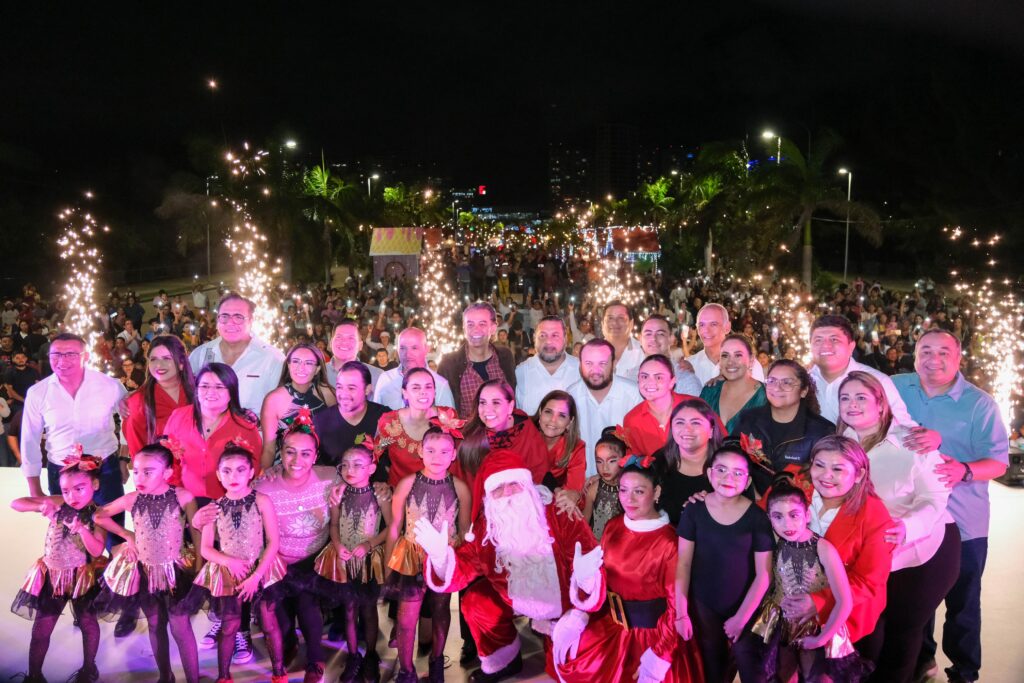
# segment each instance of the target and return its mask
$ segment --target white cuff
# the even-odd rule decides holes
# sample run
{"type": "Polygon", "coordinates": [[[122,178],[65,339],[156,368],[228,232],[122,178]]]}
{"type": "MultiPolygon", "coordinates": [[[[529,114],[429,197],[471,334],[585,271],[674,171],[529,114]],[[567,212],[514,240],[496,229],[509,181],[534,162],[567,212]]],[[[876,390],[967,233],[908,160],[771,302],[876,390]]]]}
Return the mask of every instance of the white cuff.
{"type": "Polygon", "coordinates": [[[641,678],[645,677],[658,682],[663,681],[667,673],[671,666],[671,661],[665,660],[657,656],[650,647],[641,655],[639,669],[641,678]]]}
{"type": "Polygon", "coordinates": [[[437,565],[433,559],[428,556],[428,565],[425,569],[424,574],[425,582],[430,589],[440,593],[447,592],[451,584],[456,566],[456,560],[454,550],[449,546],[444,557],[443,571],[438,570],[437,565]],[[443,575],[443,582],[436,582],[432,579],[435,573],[443,575]]]}
{"type": "Polygon", "coordinates": [[[534,486],[537,491],[543,505],[548,505],[552,503],[553,499],[553,495],[550,489],[546,486],[540,484],[534,485],[534,486]]]}

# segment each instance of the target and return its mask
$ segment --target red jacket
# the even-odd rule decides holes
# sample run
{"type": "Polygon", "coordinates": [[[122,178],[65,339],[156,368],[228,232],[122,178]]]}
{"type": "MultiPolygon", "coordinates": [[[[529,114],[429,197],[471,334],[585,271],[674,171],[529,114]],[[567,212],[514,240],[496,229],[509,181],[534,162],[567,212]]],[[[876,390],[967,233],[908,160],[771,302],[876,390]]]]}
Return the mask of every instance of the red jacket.
{"type": "MultiPolygon", "coordinates": [[[[886,605],[886,586],[890,571],[893,545],[884,540],[884,531],[892,526],[893,522],[883,502],[876,496],[868,496],[856,514],[848,513],[846,505],[842,506],[823,537],[833,544],[842,560],[848,575],[853,601],[853,608],[847,623],[850,639],[855,642],[873,631],[886,605]]],[[[827,588],[811,595],[822,622],[826,619],[835,603],[831,590],[827,588]]]]}

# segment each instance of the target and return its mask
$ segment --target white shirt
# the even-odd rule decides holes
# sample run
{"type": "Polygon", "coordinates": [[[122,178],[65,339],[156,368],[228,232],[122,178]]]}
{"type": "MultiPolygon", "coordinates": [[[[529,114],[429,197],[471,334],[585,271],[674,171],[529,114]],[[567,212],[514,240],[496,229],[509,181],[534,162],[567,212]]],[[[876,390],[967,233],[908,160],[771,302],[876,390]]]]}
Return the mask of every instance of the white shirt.
{"type": "MultiPolygon", "coordinates": [[[[922,565],[933,557],[943,540],[946,525],[954,522],[946,508],[951,492],[935,472],[935,467],[943,462],[937,450],[921,456],[901,445],[907,429],[894,423],[885,439],[876,445],[868,452],[871,482],[893,519],[903,521],[907,535],[903,544],[895,548],[892,558],[892,571],[922,565]]],[[[856,431],[848,428],[844,436],[859,440],[856,431]]]]}
{"type": "Polygon", "coordinates": [[[811,378],[815,386],[816,394],[820,407],[821,416],[836,424],[839,417],[839,388],[843,381],[849,373],[855,370],[866,372],[878,379],[884,390],[895,422],[901,425],[910,427],[917,426],[911,417],[901,396],[890,378],[880,371],[858,362],[851,358],[846,370],[831,383],[825,380],[818,366],[814,366],[809,372],[811,378]]]}
{"type": "Polygon", "coordinates": [[[563,361],[553,373],[549,372],[536,355],[529,358],[515,368],[516,384],[516,407],[533,416],[545,395],[554,390],[565,390],[580,378],[579,371],[579,359],[566,353],[563,361]]]}
{"type": "MultiPolygon", "coordinates": [[[[703,349],[686,358],[692,366],[699,382],[702,387],[710,380],[716,377],[720,374],[720,368],[719,364],[711,361],[708,357],[705,349],[703,349]]],[[[749,374],[753,378],[763,383],[765,378],[763,369],[759,363],[754,362],[749,374]]]]}
{"type": "MultiPolygon", "coordinates": [[[[284,355],[279,349],[264,341],[253,336],[241,355],[231,366],[236,374],[239,385],[239,397],[241,406],[259,416],[264,397],[279,386],[284,362],[284,355]]],[[[205,365],[211,362],[224,362],[220,345],[221,339],[217,338],[205,343],[193,350],[189,359],[193,372],[197,373],[205,365]]]]}
{"type": "MultiPolygon", "coordinates": [[[[405,401],[402,395],[402,384],[404,377],[400,366],[381,373],[379,380],[374,385],[373,401],[386,405],[393,411],[405,407],[405,401]]],[[[450,407],[457,410],[449,383],[446,379],[428,368],[428,370],[434,379],[435,393],[434,405],[450,407]]]]}
{"type": "Polygon", "coordinates": [[[816,489],[812,494],[812,499],[809,508],[810,518],[808,526],[814,532],[823,538],[828,530],[831,524],[835,519],[841,506],[836,507],[823,512],[824,501],[816,489]]]}
{"type": "Polygon", "coordinates": [[[113,416],[127,392],[118,380],[94,370],[86,369],[82,383],[73,399],[54,374],[29,387],[23,411],[21,433],[22,471],[26,477],[39,476],[42,468],[41,438],[45,432],[48,462],[61,466],[66,456],[71,453],[74,444],[81,443],[84,453],[104,458],[116,452],[119,446],[113,416]]]}
{"type": "Polygon", "coordinates": [[[567,390],[576,402],[581,438],[586,442],[587,476],[597,474],[594,449],[603,429],[608,426],[621,425],[626,414],[642,401],[636,383],[622,377],[614,376],[608,392],[603,401],[598,403],[582,379],[576,382],[567,390]]]}
{"type": "MultiPolygon", "coordinates": [[[[361,363],[370,371],[371,381],[371,387],[375,387],[384,373],[382,369],[377,366],[365,363],[361,363]]],[[[332,360],[326,364],[327,376],[327,380],[330,386],[334,387],[336,383],[338,371],[332,360]]]]}
{"type": "Polygon", "coordinates": [[[615,375],[636,382],[638,377],[638,370],[643,361],[646,356],[639,341],[631,337],[627,346],[615,364],[615,375]]]}

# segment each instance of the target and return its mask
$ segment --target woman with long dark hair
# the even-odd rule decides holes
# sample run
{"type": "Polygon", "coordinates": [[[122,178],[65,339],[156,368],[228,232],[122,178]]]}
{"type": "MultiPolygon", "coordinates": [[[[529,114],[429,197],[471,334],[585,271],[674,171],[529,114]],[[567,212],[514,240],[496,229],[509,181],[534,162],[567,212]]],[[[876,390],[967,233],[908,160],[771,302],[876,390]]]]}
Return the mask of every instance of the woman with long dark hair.
{"type": "Polygon", "coordinates": [[[796,361],[781,359],[775,361],[767,368],[765,384],[768,405],[745,409],[741,412],[731,433],[731,437],[740,439],[743,448],[752,461],[751,475],[754,486],[759,495],[764,495],[775,475],[787,469],[795,473],[808,461],[811,449],[817,440],[835,431],[835,425],[820,415],[814,385],[807,370],[796,361]]]}
{"type": "Polygon", "coordinates": [[[677,525],[682,508],[688,499],[696,493],[711,491],[711,485],[706,473],[708,457],[723,443],[724,434],[719,417],[705,401],[695,398],[682,401],[672,411],[669,422],[669,436],[664,447],[655,453],[655,457],[663,462],[665,473],[662,482],[661,507],[668,515],[673,526],[677,525]]]}
{"type": "MultiPolygon", "coordinates": [[[[139,390],[131,394],[127,400],[128,415],[122,423],[122,429],[131,457],[145,446],[157,442],[159,435],[164,434],[167,421],[175,409],[191,405],[194,399],[194,381],[186,350],[180,339],[171,335],[160,335],[153,339],[148,352],[146,378],[139,390]]],[[[180,463],[175,462],[173,483],[180,483],[180,463]]]]}
{"type": "Polygon", "coordinates": [[[262,467],[266,468],[273,464],[276,453],[276,433],[283,419],[293,415],[302,407],[308,408],[313,415],[323,408],[337,404],[333,389],[328,381],[324,356],[315,345],[308,343],[298,343],[291,347],[285,358],[278,387],[269,393],[263,400],[260,418],[262,427],[263,447],[261,458],[262,467]]]}

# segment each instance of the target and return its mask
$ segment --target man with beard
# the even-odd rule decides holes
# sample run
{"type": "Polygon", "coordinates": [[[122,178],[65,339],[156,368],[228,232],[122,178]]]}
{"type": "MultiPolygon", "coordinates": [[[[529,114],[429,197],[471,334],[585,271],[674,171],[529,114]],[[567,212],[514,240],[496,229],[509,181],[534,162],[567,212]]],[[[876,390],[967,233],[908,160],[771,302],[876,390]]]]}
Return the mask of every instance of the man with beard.
{"type": "Polygon", "coordinates": [[[464,543],[456,549],[449,547],[447,524],[438,532],[426,518],[418,520],[414,530],[417,543],[424,549],[429,559],[424,565],[425,582],[432,591],[451,592],[466,589],[462,597],[462,610],[478,649],[482,667],[469,678],[473,683],[491,683],[516,674],[522,669],[519,638],[513,621],[517,614],[530,618],[533,629],[544,636],[548,673],[554,677],[551,653],[551,636],[557,634],[561,642],[578,642],[589,620],[588,613],[600,609],[604,596],[603,553],[587,524],[580,519],[556,513],[554,506],[542,502],[540,490],[533,486],[530,472],[514,452],[498,449],[488,454],[474,482],[473,523],[464,543]],[[586,596],[571,602],[570,594],[586,596]]]}
{"type": "Polygon", "coordinates": [[[462,319],[465,341],[454,351],[445,355],[438,366],[438,373],[446,379],[450,386],[459,415],[463,419],[470,419],[476,412],[477,391],[487,380],[504,379],[514,388],[516,382],[514,357],[509,347],[495,346],[491,341],[497,330],[497,315],[494,308],[488,303],[473,303],[464,310],[462,319]]]}
{"type": "Polygon", "coordinates": [[[621,424],[626,414],[642,400],[636,383],[615,374],[614,348],[607,340],[593,339],[584,345],[580,353],[580,379],[567,390],[576,402],[581,438],[586,442],[587,476],[596,475],[595,447],[605,427],[621,424]]]}
{"type": "MultiPolygon", "coordinates": [[[[405,407],[405,401],[402,395],[402,384],[405,371],[409,369],[427,367],[427,356],[430,350],[425,333],[420,328],[410,327],[401,331],[398,336],[398,350],[399,366],[384,372],[374,386],[373,398],[375,402],[388,406],[392,411],[405,407]]],[[[435,385],[435,405],[456,408],[451,389],[447,381],[435,371],[431,370],[435,385]]]]}
{"type": "Polygon", "coordinates": [[[601,326],[603,337],[613,346],[615,353],[615,375],[636,382],[637,372],[645,354],[640,343],[631,335],[634,328],[634,315],[630,306],[618,301],[613,301],[605,306],[602,317],[601,326]]]}
{"type": "Polygon", "coordinates": [[[360,361],[347,361],[338,374],[335,383],[336,408],[327,407],[313,414],[313,426],[320,437],[317,464],[336,467],[340,465],[343,453],[366,437],[375,438],[379,420],[388,411],[388,407],[367,399],[371,376],[368,368],[360,361]]]}
{"type": "MultiPolygon", "coordinates": [[[[644,353],[644,357],[657,354],[670,358],[672,333],[668,319],[661,315],[656,314],[647,318],[641,328],[640,342],[644,353]]],[[[681,365],[675,368],[675,392],[681,394],[699,396],[702,386],[694,372],[687,367],[681,365]]]]}
{"type": "Polygon", "coordinates": [[[579,378],[579,360],[565,353],[566,331],[564,320],[557,316],[546,316],[537,324],[534,340],[536,355],[532,356],[516,367],[516,406],[529,415],[535,414],[543,397],[553,390],[564,390],[579,378]]]}
{"type": "MultiPolygon", "coordinates": [[[[722,344],[732,328],[728,313],[725,307],[716,303],[709,303],[700,308],[697,314],[697,332],[705,348],[693,354],[679,365],[684,369],[692,369],[702,386],[720,375],[719,361],[722,344]]],[[[764,382],[764,372],[760,364],[754,363],[751,369],[751,376],[760,382],[764,382]]]]}

